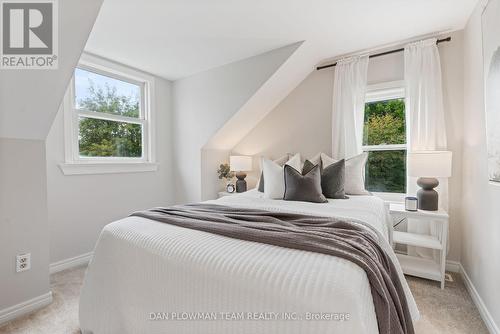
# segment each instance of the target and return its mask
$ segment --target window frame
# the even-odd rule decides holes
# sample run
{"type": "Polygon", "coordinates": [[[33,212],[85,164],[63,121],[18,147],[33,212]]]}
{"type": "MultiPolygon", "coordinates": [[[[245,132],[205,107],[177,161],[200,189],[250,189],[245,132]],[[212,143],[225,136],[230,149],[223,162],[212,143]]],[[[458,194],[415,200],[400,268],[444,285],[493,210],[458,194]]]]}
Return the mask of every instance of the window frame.
{"type": "Polygon", "coordinates": [[[148,171],[153,171],[157,169],[155,150],[154,96],[154,77],[143,72],[85,52],[74,70],[62,106],[64,110],[65,156],[65,163],[60,165],[63,173],[68,175],[79,174],[93,174],[148,171]],[[76,68],[91,72],[140,86],[139,118],[95,112],[76,108],[75,83],[75,73],[76,68]],[[142,125],[142,153],[140,158],[128,157],[86,157],[79,154],[79,117],[123,122],[142,125]]]}
{"type": "MultiPolygon", "coordinates": [[[[396,81],[386,82],[368,85],[365,95],[365,105],[368,103],[383,101],[394,99],[406,99],[405,84],[403,80],[401,81],[396,81]]],[[[362,145],[362,152],[379,151],[403,150],[408,151],[407,139],[405,144],[368,145],[362,145]]],[[[382,198],[387,201],[403,201],[407,193],[383,192],[371,192],[374,194],[382,198]]],[[[405,111],[405,123],[407,116],[405,111]]],[[[364,118],[364,111],[363,113],[363,120],[364,118]]]]}

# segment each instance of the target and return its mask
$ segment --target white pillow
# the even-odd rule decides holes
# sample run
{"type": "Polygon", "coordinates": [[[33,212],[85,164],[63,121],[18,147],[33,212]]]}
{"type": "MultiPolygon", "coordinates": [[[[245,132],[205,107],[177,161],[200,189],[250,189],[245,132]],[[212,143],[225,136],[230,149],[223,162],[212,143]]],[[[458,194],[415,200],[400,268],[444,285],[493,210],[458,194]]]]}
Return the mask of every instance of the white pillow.
{"type": "MultiPolygon", "coordinates": [[[[261,171],[257,184],[257,188],[259,192],[264,192],[264,188],[263,175],[263,170],[262,161],[264,158],[265,157],[261,157],[260,160],[260,167],[261,171]]],[[[287,153],[286,155],[275,160],[273,161],[281,166],[285,166],[283,165],[294,155],[287,153]]]]}
{"type": "Polygon", "coordinates": [[[319,153],[317,154],[313,157],[309,159],[308,160],[314,165],[319,165],[321,161],[321,157],[322,153],[319,153]]]}
{"type": "MultiPolygon", "coordinates": [[[[351,158],[345,160],[345,193],[348,195],[367,195],[371,194],[365,189],[365,181],[364,177],[365,173],[365,165],[368,157],[368,153],[363,153],[358,155],[351,158]]],[[[333,163],[339,161],[330,157],[323,153],[321,153],[321,158],[323,169],[333,163]]]]}
{"type": "MultiPolygon", "coordinates": [[[[264,179],[264,195],[266,198],[277,199],[283,199],[284,194],[285,190],[284,175],[284,167],[267,158],[263,158],[262,163],[264,179]]],[[[285,163],[299,171],[300,171],[301,160],[300,159],[300,154],[295,154],[291,159],[285,163]]]]}

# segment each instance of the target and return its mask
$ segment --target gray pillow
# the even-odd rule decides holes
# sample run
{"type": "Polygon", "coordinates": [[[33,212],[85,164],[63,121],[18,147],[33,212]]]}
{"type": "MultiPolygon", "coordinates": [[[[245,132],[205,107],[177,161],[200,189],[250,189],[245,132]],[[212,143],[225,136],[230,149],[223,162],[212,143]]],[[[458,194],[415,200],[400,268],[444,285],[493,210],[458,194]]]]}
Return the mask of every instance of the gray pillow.
{"type": "Polygon", "coordinates": [[[311,162],[312,161],[306,160],[304,163],[302,171],[302,175],[305,175],[315,167],[316,165],[311,162]]]}
{"type": "Polygon", "coordinates": [[[262,171],[261,174],[259,181],[258,187],[258,191],[260,192],[264,192],[264,176],[262,171]]]}
{"type": "Polygon", "coordinates": [[[344,199],[349,198],[345,194],[345,160],[343,159],[339,161],[331,164],[321,170],[321,186],[323,194],[326,198],[339,199],[344,199]]]}
{"type": "Polygon", "coordinates": [[[285,187],[284,200],[295,201],[300,201],[318,203],[324,203],[328,201],[322,193],[321,182],[321,172],[319,166],[314,166],[306,175],[302,175],[299,171],[288,165],[285,165],[284,170],[285,187]]]}

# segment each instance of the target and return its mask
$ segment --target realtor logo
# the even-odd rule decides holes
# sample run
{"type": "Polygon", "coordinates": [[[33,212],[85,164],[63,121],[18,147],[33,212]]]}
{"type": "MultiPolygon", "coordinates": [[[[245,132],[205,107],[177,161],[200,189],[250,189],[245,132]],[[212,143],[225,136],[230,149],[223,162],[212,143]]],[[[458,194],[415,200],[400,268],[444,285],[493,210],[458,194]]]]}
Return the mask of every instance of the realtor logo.
{"type": "Polygon", "coordinates": [[[56,69],[58,64],[57,57],[58,50],[57,7],[56,0],[32,0],[29,2],[23,2],[11,0],[0,0],[1,34],[0,69],[56,69]]]}

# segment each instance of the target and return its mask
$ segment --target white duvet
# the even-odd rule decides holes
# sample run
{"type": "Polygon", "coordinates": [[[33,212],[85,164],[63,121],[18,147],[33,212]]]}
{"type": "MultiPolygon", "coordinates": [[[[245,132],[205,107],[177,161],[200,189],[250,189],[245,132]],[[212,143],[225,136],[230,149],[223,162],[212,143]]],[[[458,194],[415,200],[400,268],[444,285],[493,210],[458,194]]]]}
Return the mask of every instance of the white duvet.
{"type": "MultiPolygon", "coordinates": [[[[206,333],[220,334],[229,333],[301,333],[378,333],[376,318],[368,280],[363,270],[349,261],[332,256],[239,240],[174,226],[138,217],[129,217],[110,224],[103,229],[87,271],[80,299],[80,325],[83,333],[105,334],[206,333]]],[[[400,274],[413,318],[418,319],[418,310],[387,239],[388,235],[387,212],[381,199],[371,196],[352,196],[347,200],[332,200],[327,204],[318,204],[264,199],[258,191],[253,190],[246,193],[224,197],[211,203],[234,206],[349,218],[361,222],[376,232],[382,245],[394,260],[400,274]]]]}

